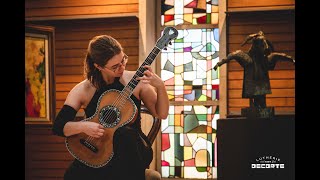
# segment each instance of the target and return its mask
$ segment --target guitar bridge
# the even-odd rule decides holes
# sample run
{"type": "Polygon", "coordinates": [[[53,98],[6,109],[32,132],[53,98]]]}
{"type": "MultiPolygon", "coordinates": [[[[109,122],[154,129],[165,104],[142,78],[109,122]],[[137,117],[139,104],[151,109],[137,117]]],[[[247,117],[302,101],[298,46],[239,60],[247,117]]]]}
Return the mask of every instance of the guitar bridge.
{"type": "Polygon", "coordinates": [[[83,139],[80,139],[80,143],[86,147],[93,152],[96,153],[98,152],[98,149],[93,145],[87,141],[83,139]]]}

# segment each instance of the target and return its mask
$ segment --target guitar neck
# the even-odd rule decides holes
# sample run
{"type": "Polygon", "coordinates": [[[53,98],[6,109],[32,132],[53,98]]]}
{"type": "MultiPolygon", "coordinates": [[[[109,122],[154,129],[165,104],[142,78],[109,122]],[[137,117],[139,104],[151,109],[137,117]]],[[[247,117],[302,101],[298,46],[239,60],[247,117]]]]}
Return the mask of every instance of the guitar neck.
{"type": "Polygon", "coordinates": [[[151,65],[161,50],[161,49],[155,46],[152,51],[151,51],[147,57],[138,69],[135,74],[130,81],[124,88],[122,91],[122,94],[124,94],[128,97],[130,97],[133,92],[133,91],[139,82],[140,81],[135,78],[142,77],[143,75],[145,74],[143,74],[146,69],[146,68],[142,67],[146,65],[151,65]]]}

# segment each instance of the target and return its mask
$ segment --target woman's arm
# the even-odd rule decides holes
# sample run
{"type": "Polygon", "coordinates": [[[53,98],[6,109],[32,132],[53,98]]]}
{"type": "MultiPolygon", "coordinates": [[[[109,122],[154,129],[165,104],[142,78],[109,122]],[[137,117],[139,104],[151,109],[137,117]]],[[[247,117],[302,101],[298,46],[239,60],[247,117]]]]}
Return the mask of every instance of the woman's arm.
{"type": "Polygon", "coordinates": [[[77,112],[81,107],[84,101],[84,97],[86,97],[88,93],[87,88],[85,88],[85,83],[83,82],[75,86],[69,93],[67,97],[63,107],[58,114],[54,122],[53,129],[54,134],[65,137],[84,132],[85,133],[90,136],[98,138],[103,135],[104,130],[102,125],[99,124],[94,122],[86,121],[74,121],[77,112]]]}
{"type": "Polygon", "coordinates": [[[146,66],[145,67],[145,68],[149,69],[144,72],[144,76],[137,79],[144,83],[141,89],[140,93],[140,97],[144,104],[154,116],[159,118],[162,119],[166,119],[168,115],[169,107],[169,102],[167,92],[164,83],[160,77],[153,73],[151,68],[150,66],[146,66]]]}

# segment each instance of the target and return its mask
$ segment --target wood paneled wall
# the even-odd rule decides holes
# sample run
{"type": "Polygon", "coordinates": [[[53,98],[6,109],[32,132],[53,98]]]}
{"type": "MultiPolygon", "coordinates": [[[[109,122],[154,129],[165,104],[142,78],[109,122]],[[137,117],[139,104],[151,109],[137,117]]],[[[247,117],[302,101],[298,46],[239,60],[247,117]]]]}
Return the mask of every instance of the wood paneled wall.
{"type": "MultiPolygon", "coordinates": [[[[56,73],[56,112],[59,112],[66,98],[69,91],[78,83],[84,79],[83,74],[83,62],[88,44],[90,39],[96,35],[105,34],[111,35],[115,38],[122,44],[125,53],[130,57],[126,68],[129,70],[135,70],[138,68],[139,38],[139,26],[137,17],[123,18],[80,20],[41,21],[31,23],[35,24],[49,25],[55,27],[56,37],[56,47],[55,51],[56,57],[55,63],[56,73]]],[[[55,180],[62,179],[64,172],[73,158],[66,149],[64,142],[64,138],[52,135],[51,126],[27,126],[25,134],[26,179],[35,180],[55,180]]]]}
{"type": "Polygon", "coordinates": [[[68,19],[88,17],[93,17],[98,16],[102,17],[111,16],[118,16],[120,15],[125,16],[131,14],[137,14],[139,9],[139,0],[118,0],[114,1],[98,0],[40,0],[42,1],[36,0],[25,0],[25,15],[26,19],[58,19],[56,18],[64,19],[68,19]]]}
{"type": "Polygon", "coordinates": [[[116,18],[106,19],[84,20],[74,20],[52,21],[40,22],[43,24],[56,27],[56,41],[55,50],[56,58],[55,62],[56,74],[56,112],[59,112],[66,98],[69,91],[78,83],[84,79],[83,72],[83,62],[85,57],[88,44],[90,39],[96,35],[107,34],[115,38],[122,44],[125,53],[130,57],[126,67],[127,70],[137,70],[139,62],[138,57],[139,50],[138,46],[139,38],[138,18],[134,17],[129,18],[116,18]]]}
{"type": "Polygon", "coordinates": [[[256,8],[277,7],[292,6],[296,5],[295,4],[295,0],[257,0],[227,0],[227,5],[228,9],[233,8],[248,8],[252,7],[258,9],[256,8]]]}
{"type": "MultiPolygon", "coordinates": [[[[228,17],[227,44],[228,53],[232,52],[239,49],[246,51],[250,48],[250,43],[242,47],[240,45],[248,34],[255,33],[262,29],[266,36],[273,44],[276,52],[282,52],[295,57],[295,30],[294,11],[273,11],[271,12],[252,12],[230,13],[228,17]]],[[[267,106],[274,106],[275,108],[276,114],[294,114],[295,110],[295,67],[292,63],[286,62],[278,62],[278,63],[273,71],[269,71],[270,81],[271,82],[272,94],[267,95],[267,106]]],[[[228,65],[228,79],[227,83],[228,87],[228,115],[239,115],[242,107],[249,107],[249,99],[242,99],[243,68],[235,61],[231,61],[228,65]]]]}
{"type": "Polygon", "coordinates": [[[31,126],[25,129],[25,180],[62,180],[65,171],[73,159],[73,158],[67,151],[66,147],[64,143],[64,138],[59,137],[52,134],[51,127],[47,126],[31,126]]]}

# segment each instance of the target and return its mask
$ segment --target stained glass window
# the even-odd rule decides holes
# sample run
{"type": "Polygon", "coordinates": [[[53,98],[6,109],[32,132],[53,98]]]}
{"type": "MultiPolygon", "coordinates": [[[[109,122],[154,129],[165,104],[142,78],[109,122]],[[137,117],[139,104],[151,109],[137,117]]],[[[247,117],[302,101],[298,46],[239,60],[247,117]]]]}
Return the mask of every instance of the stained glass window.
{"type": "Polygon", "coordinates": [[[192,24],[190,25],[205,24],[218,24],[218,0],[162,0],[161,7],[161,24],[166,26],[171,25],[177,25],[182,24],[187,25],[192,24]]]}
{"type": "Polygon", "coordinates": [[[167,119],[162,120],[161,135],[161,171],[162,177],[177,178],[195,178],[204,179],[217,177],[216,140],[216,120],[219,119],[219,108],[218,104],[219,96],[219,71],[212,70],[214,66],[219,60],[219,30],[215,27],[218,27],[218,0],[161,0],[161,27],[170,26],[185,25],[178,30],[179,34],[172,44],[167,47],[167,49],[161,51],[161,77],[165,83],[170,102],[169,113],[167,119]]]}
{"type": "MultiPolygon", "coordinates": [[[[162,177],[199,178],[203,179],[216,177],[216,168],[217,164],[216,157],[216,145],[215,141],[216,133],[216,121],[219,117],[219,106],[208,106],[196,104],[198,105],[170,105],[168,118],[162,121],[161,171],[162,177]]],[[[219,71],[213,70],[213,66],[219,61],[219,32],[217,28],[209,29],[188,29],[178,30],[178,36],[171,45],[161,52],[161,77],[165,83],[167,90],[170,102],[196,102],[214,101],[219,99],[219,71]]]]}

